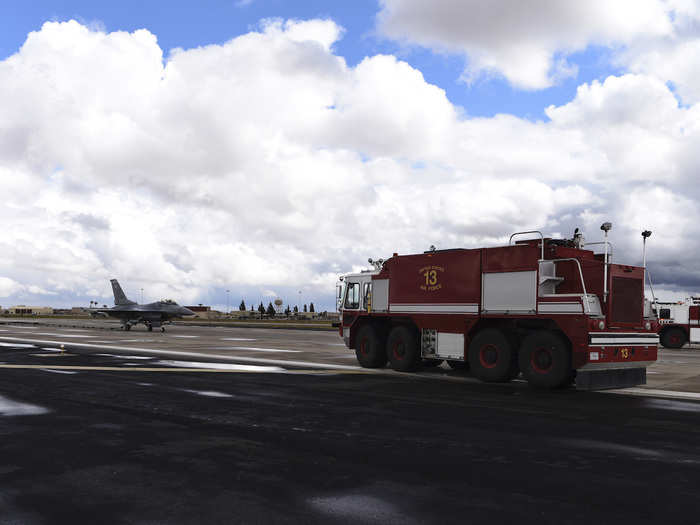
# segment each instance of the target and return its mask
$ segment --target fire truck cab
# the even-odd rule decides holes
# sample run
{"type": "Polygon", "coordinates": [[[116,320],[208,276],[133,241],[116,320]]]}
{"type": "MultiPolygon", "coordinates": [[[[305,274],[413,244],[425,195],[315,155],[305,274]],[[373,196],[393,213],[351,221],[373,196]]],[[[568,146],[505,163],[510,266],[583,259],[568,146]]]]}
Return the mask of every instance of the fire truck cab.
{"type": "Polygon", "coordinates": [[[575,381],[577,388],[590,389],[638,385],[646,382],[646,367],[656,362],[658,340],[656,319],[644,316],[644,268],[611,263],[606,254],[597,254],[585,247],[580,234],[571,239],[545,239],[540,232],[521,232],[527,234],[537,233],[540,238],[518,241],[502,247],[466,249],[430,250],[421,254],[397,255],[374,263],[374,270],[342,276],[339,288],[340,334],[363,367],[381,367],[389,363],[395,370],[407,372],[446,361],[455,367],[470,368],[473,375],[484,381],[509,381],[521,374],[532,386],[550,388],[563,386],[575,381]]]}

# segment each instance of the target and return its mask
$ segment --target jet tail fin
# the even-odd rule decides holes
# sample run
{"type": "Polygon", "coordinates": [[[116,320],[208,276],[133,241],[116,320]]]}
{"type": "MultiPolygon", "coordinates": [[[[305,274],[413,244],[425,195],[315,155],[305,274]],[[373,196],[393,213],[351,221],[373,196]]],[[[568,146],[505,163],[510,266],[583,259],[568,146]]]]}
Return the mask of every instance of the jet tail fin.
{"type": "Polygon", "coordinates": [[[126,296],[118,282],[117,279],[113,279],[110,281],[113,289],[114,299],[114,305],[131,305],[136,304],[135,302],[128,300],[126,296]]]}

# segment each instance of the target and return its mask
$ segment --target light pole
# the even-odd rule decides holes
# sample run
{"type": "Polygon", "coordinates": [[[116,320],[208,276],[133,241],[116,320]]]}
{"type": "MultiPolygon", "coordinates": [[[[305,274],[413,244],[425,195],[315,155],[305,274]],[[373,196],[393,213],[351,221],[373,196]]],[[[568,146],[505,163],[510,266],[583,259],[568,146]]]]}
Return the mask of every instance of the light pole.
{"type": "Polygon", "coordinates": [[[303,312],[302,311],[302,292],[303,291],[299,290],[299,313],[303,312]]]}
{"type": "Polygon", "coordinates": [[[652,299],[653,303],[656,303],[655,296],[652,285],[651,276],[646,267],[646,243],[647,239],[651,236],[652,232],[648,230],[644,230],[642,233],[643,241],[643,263],[645,282],[648,280],[650,290],[652,295],[652,299]]]}
{"type": "Polygon", "coordinates": [[[230,290],[227,289],[226,292],[226,310],[227,316],[229,313],[229,296],[230,290]]]}
{"type": "Polygon", "coordinates": [[[144,289],[142,287],[140,290],[140,302],[143,303],[143,293],[144,289]]]}

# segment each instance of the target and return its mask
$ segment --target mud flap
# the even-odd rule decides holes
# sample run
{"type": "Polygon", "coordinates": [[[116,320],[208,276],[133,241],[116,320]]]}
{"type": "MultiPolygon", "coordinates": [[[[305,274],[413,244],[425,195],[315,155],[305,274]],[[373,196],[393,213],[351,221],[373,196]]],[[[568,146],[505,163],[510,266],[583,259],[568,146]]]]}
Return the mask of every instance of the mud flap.
{"type": "Polygon", "coordinates": [[[577,371],[575,382],[576,389],[581,390],[597,390],[632,387],[646,384],[646,368],[629,368],[627,369],[599,370],[595,371],[577,371]]]}

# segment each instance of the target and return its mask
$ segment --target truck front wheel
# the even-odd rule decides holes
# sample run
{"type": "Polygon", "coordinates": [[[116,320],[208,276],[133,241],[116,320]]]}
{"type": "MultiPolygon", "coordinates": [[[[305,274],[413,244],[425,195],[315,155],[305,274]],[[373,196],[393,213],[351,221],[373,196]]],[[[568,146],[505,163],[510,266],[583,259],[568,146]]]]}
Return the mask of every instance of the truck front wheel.
{"type": "Polygon", "coordinates": [[[482,381],[493,382],[506,382],[514,377],[514,370],[517,371],[516,354],[510,339],[500,330],[492,328],[488,328],[477,333],[470,343],[468,351],[468,363],[473,375],[482,381]]]}
{"type": "Polygon", "coordinates": [[[416,370],[420,365],[422,360],[418,343],[418,338],[414,331],[405,326],[395,326],[390,333],[387,342],[387,352],[389,361],[392,368],[398,371],[407,372],[416,370]]]}
{"type": "Polygon", "coordinates": [[[384,366],[387,361],[386,353],[383,345],[374,327],[370,325],[363,325],[358,331],[355,342],[356,356],[359,363],[362,367],[369,368],[378,368],[384,366]]]}
{"type": "Polygon", "coordinates": [[[661,342],[664,347],[669,348],[676,349],[680,348],[687,342],[687,338],[685,332],[680,328],[670,328],[663,333],[661,337],[661,342]]]}
{"type": "Polygon", "coordinates": [[[531,386],[539,388],[558,388],[569,383],[572,376],[570,352],[566,343],[559,334],[545,330],[540,330],[530,334],[523,340],[519,354],[519,366],[525,378],[531,386]]]}

